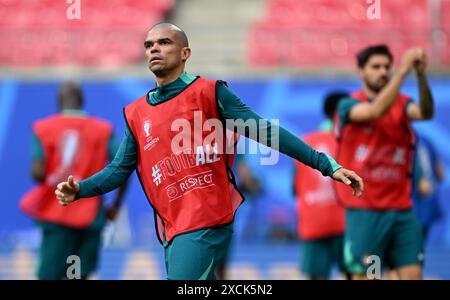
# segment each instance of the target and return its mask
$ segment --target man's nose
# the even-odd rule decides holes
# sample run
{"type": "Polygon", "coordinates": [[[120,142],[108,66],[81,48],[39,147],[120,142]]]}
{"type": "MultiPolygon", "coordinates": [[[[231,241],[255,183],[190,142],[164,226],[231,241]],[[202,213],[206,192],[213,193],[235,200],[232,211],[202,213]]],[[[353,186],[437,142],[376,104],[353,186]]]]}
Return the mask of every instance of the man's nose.
{"type": "Polygon", "coordinates": [[[160,52],[160,51],[159,47],[155,44],[151,47],[151,50],[150,48],[151,53],[155,53],[160,52]]]}
{"type": "Polygon", "coordinates": [[[382,76],[386,76],[389,72],[390,71],[386,68],[380,68],[380,73],[382,76]]]}

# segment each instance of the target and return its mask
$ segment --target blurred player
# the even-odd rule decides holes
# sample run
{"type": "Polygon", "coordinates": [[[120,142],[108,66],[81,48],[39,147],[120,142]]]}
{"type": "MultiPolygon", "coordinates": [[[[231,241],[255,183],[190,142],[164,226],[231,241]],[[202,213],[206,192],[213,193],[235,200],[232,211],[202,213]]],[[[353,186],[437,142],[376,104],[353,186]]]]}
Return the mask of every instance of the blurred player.
{"type": "MultiPolygon", "coordinates": [[[[227,136],[222,120],[254,120],[257,125],[266,124],[268,132],[274,132],[269,128],[276,125],[266,121],[244,105],[236,95],[229,90],[224,82],[212,80],[190,75],[185,72],[185,64],[191,53],[185,33],[173,24],[159,23],[148,31],[144,44],[148,66],[155,76],[157,85],[145,95],[125,108],[124,113],[127,124],[126,135],[113,162],[99,173],[81,183],[70,176],[67,181],[59,184],[55,194],[63,206],[77,199],[105,193],[119,186],[137,168],[143,188],[154,210],[158,236],[164,247],[168,279],[213,279],[217,262],[230,243],[235,212],[243,200],[236,187],[234,176],[231,171],[233,155],[228,155],[225,144],[219,138],[227,136]],[[196,129],[199,116],[206,120],[204,125],[214,126],[218,133],[213,139],[208,138],[212,130],[196,129]]],[[[360,195],[363,189],[362,180],[353,172],[342,168],[326,154],[317,152],[292,134],[280,127],[270,139],[261,133],[258,125],[256,137],[249,134],[248,127],[240,132],[270,146],[274,139],[279,139],[279,150],[335,179],[351,186],[355,194],[360,195]]]]}
{"type": "Polygon", "coordinates": [[[422,228],[424,240],[426,242],[430,230],[435,221],[442,217],[442,208],[440,207],[439,200],[440,185],[444,179],[444,168],[432,143],[427,138],[418,135],[417,142],[416,153],[414,163],[414,173],[413,196],[414,205],[413,206],[422,228]]]}
{"type": "MultiPolygon", "coordinates": [[[[342,250],[343,246],[343,236],[345,224],[345,210],[337,201],[332,179],[321,176],[317,171],[295,162],[296,171],[294,177],[294,190],[297,197],[298,223],[298,234],[302,241],[301,271],[311,279],[316,280],[329,278],[333,264],[337,263],[341,271],[344,271],[342,250]]],[[[304,141],[319,151],[324,152],[333,157],[336,153],[337,142],[331,131],[331,126],[325,126],[326,130],[314,132],[304,136],[304,141]]],[[[327,117],[327,121],[332,120],[338,103],[343,98],[349,95],[342,92],[334,92],[327,95],[324,102],[324,111],[327,117]]]]}
{"type": "Polygon", "coordinates": [[[111,208],[105,210],[98,196],[74,204],[69,207],[63,207],[55,201],[54,193],[57,183],[67,178],[68,174],[73,174],[79,180],[90,176],[104,167],[115,155],[117,148],[117,143],[113,135],[113,129],[111,124],[95,117],[91,117],[81,110],[83,103],[82,91],[78,85],[72,82],[65,82],[59,90],[59,114],[37,121],[33,126],[34,137],[32,147],[32,177],[40,184],[25,195],[20,204],[23,211],[34,219],[43,231],[41,242],[37,275],[39,279],[51,280],[66,279],[67,261],[69,256],[76,255],[80,258],[81,266],[81,279],[85,279],[96,270],[99,256],[101,231],[105,223],[105,215],[111,220],[115,219],[121,203],[124,188],[120,189],[111,208]]]}
{"type": "Polygon", "coordinates": [[[338,106],[339,121],[336,128],[338,132],[338,161],[344,165],[349,166],[364,178],[367,190],[361,199],[353,199],[347,191],[336,184],[337,197],[346,205],[346,225],[344,255],[346,266],[354,279],[365,279],[368,266],[375,262],[385,262],[398,273],[399,279],[422,279],[423,244],[420,226],[412,209],[411,192],[411,181],[415,136],[409,121],[431,119],[433,115],[433,101],[425,73],[427,62],[425,53],[419,48],[410,49],[402,57],[398,71],[391,79],[392,56],[388,48],[382,45],[365,48],[357,56],[359,76],[363,82],[363,89],[352,94],[350,99],[342,100],[338,106]],[[400,89],[408,73],[414,69],[417,75],[420,99],[418,106],[409,97],[400,93],[400,89]]]}

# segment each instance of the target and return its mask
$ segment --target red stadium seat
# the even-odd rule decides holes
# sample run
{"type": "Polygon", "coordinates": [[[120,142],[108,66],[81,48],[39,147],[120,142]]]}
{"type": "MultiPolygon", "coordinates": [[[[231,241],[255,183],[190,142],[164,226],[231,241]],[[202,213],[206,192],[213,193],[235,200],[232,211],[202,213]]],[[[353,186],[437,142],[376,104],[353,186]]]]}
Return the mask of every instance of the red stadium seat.
{"type": "MultiPolygon", "coordinates": [[[[385,43],[391,46],[396,57],[400,56],[409,46],[420,45],[431,53],[431,15],[427,0],[414,0],[382,1],[381,19],[368,19],[367,14],[368,4],[352,0],[306,0],[302,1],[290,0],[273,0],[268,2],[264,19],[257,24],[250,32],[248,47],[248,60],[251,65],[258,66],[289,64],[301,67],[345,66],[354,63],[354,55],[362,48],[370,44],[385,43]]],[[[450,10],[450,0],[442,0],[441,19],[442,27],[450,28],[450,10]]],[[[441,54],[443,60],[448,61],[450,51],[447,43],[448,39],[443,35],[441,54]]]]}
{"type": "Polygon", "coordinates": [[[124,65],[137,62],[142,58],[142,40],[146,30],[150,25],[163,20],[165,15],[174,7],[174,0],[118,0],[81,2],[81,20],[68,20],[65,12],[69,6],[65,1],[44,0],[36,1],[14,0],[16,1],[0,1],[0,37],[6,37],[0,40],[0,61],[1,65],[18,66],[58,65],[68,63],[79,65],[124,65]]]}

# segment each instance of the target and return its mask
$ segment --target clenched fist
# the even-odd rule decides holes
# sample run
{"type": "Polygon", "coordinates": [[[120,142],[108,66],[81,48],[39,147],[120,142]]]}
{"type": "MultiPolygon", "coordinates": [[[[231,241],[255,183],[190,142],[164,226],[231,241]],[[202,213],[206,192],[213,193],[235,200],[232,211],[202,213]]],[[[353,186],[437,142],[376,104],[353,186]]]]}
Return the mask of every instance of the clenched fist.
{"type": "Polygon", "coordinates": [[[55,192],[56,197],[61,205],[65,206],[71,202],[73,202],[75,199],[76,194],[79,192],[80,188],[79,183],[75,181],[72,175],[70,175],[67,180],[68,181],[59,183],[55,192]]]}

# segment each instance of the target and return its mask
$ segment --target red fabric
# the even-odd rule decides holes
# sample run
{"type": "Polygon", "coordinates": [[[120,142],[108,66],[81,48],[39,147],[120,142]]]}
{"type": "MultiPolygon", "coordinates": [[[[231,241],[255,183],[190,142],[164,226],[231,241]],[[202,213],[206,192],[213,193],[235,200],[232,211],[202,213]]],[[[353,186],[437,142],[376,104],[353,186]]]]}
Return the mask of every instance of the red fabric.
{"type": "MultiPolygon", "coordinates": [[[[159,237],[162,241],[162,231],[160,227],[163,223],[166,241],[171,241],[178,234],[208,227],[229,223],[233,220],[235,211],[241,203],[243,199],[232,183],[234,178],[230,169],[233,157],[224,153],[225,144],[216,139],[207,140],[211,133],[208,129],[196,131],[201,134],[193,134],[193,128],[205,126],[207,120],[215,119],[221,124],[215,97],[216,81],[198,78],[180,94],[171,100],[154,106],[148,103],[145,95],[125,108],[125,116],[129,126],[138,144],[138,164],[137,169],[144,190],[152,206],[162,222],[157,222],[159,237]],[[186,126],[190,126],[183,136],[188,138],[185,144],[176,138],[181,136],[182,127],[172,126],[177,119],[186,126]],[[181,145],[180,149],[172,149],[172,142],[176,145],[181,145]],[[201,115],[201,120],[194,118],[201,115]],[[204,152],[204,156],[199,155],[204,152]]],[[[218,128],[220,137],[226,136],[222,128],[218,128]]],[[[231,143],[234,147],[234,136],[231,143]]]]}
{"type": "Polygon", "coordinates": [[[108,144],[112,131],[112,127],[109,123],[95,118],[87,117],[63,116],[57,115],[34,123],[34,131],[41,142],[44,150],[45,160],[45,183],[38,185],[25,194],[20,203],[21,210],[28,215],[38,220],[56,223],[76,228],[84,228],[90,225],[95,218],[100,202],[100,196],[75,202],[65,207],[61,206],[56,199],[54,192],[58,183],[67,180],[67,176],[71,174],[78,180],[86,178],[101,170],[108,161],[108,144]]]}
{"type": "MultiPolygon", "coordinates": [[[[339,198],[347,207],[379,210],[400,209],[406,209],[412,206],[410,196],[412,167],[415,143],[415,136],[404,110],[409,97],[404,95],[399,95],[395,103],[387,114],[380,119],[369,123],[351,123],[345,126],[339,136],[339,148],[337,158],[340,164],[360,175],[364,179],[365,190],[361,199],[351,195],[351,189],[343,185],[337,184],[336,189],[339,198]]],[[[352,97],[364,103],[368,101],[367,97],[361,92],[352,93],[352,97]]]]}
{"type": "MultiPolygon", "coordinates": [[[[344,208],[337,202],[337,198],[334,189],[332,178],[322,176],[319,172],[297,161],[296,166],[295,187],[297,195],[297,208],[299,217],[298,224],[298,232],[300,237],[305,240],[323,238],[342,234],[344,232],[345,222],[344,208]]],[[[317,132],[304,136],[304,141],[314,148],[331,156],[335,155],[337,144],[333,135],[327,132],[317,132]]]]}

